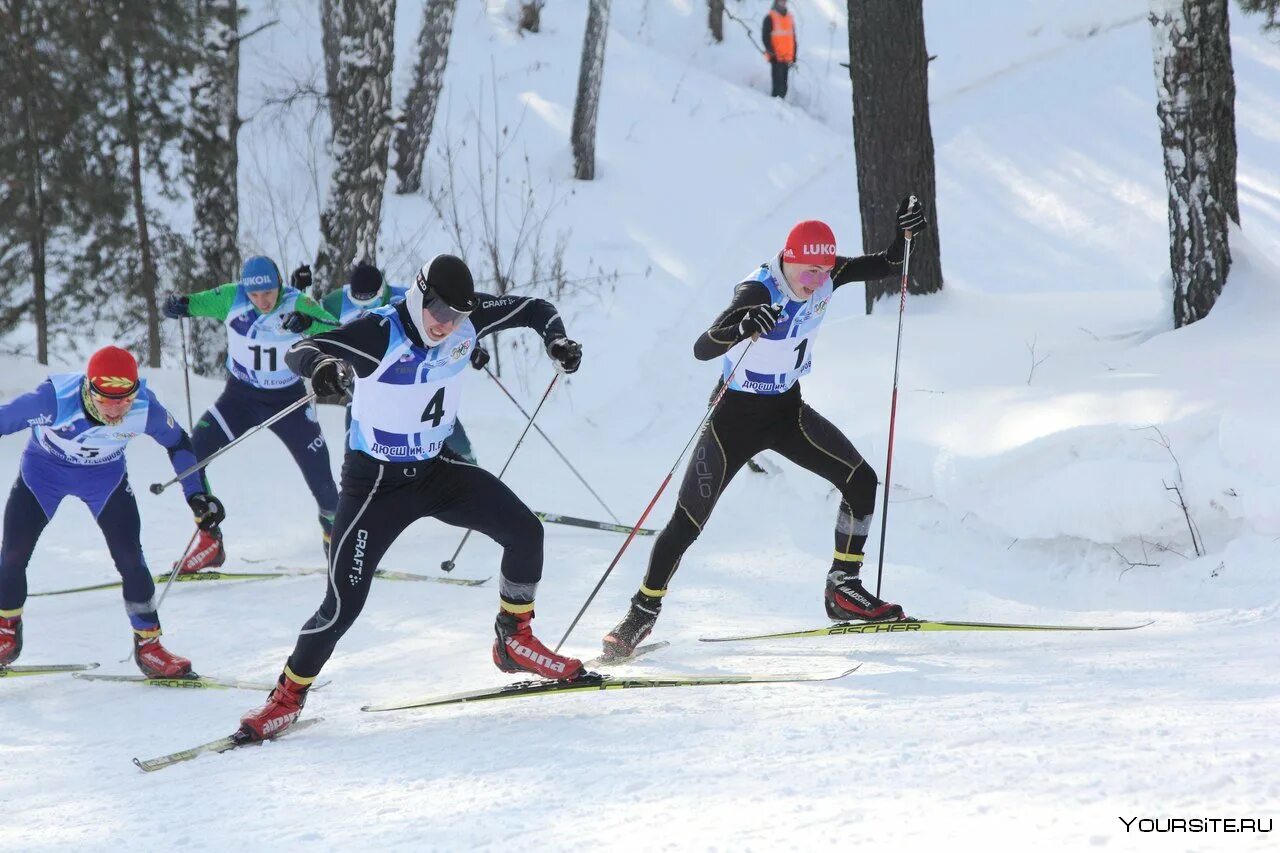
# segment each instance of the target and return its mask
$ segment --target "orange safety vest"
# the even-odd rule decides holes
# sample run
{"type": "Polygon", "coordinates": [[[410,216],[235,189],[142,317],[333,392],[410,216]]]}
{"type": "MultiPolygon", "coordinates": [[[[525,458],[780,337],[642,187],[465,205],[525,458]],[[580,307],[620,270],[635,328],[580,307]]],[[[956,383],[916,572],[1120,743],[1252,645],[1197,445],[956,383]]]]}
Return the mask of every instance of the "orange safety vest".
{"type": "Polygon", "coordinates": [[[769,15],[772,21],[771,42],[770,48],[777,62],[789,63],[795,61],[795,37],[792,17],[789,13],[781,14],[770,8],[769,15]]]}

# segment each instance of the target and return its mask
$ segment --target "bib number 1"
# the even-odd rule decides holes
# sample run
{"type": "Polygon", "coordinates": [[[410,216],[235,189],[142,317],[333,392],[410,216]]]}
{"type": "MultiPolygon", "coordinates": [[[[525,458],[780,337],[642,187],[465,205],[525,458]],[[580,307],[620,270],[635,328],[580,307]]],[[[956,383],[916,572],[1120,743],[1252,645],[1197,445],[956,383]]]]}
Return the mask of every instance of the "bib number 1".
{"type": "Polygon", "coordinates": [[[799,370],[804,362],[807,348],[808,338],[804,338],[800,342],[794,349],[797,353],[797,357],[795,365],[793,369],[799,370]]]}

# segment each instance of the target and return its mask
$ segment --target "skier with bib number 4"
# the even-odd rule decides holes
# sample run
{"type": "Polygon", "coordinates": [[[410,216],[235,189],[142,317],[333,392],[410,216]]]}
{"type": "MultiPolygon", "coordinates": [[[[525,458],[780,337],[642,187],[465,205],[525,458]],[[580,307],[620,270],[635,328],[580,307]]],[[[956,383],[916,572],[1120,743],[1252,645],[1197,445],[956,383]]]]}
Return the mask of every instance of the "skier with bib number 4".
{"type": "MultiPolygon", "coordinates": [[[[317,303],[294,287],[284,285],[275,262],[258,255],[245,261],[240,280],[190,295],[170,294],[162,307],[167,318],[214,317],[225,324],[228,344],[226,367],[230,377],[216,403],[200,416],[191,437],[198,459],[203,460],[245,432],[303,398],[306,386],[284,361],[287,349],[305,335],[333,328],[338,322],[317,303]],[[289,314],[307,318],[306,328],[298,331],[285,325],[289,314]]],[[[296,411],[269,427],[290,451],[317,503],[326,557],[338,495],[330,467],[329,454],[312,404],[296,411]]],[[[225,564],[225,551],[220,530],[203,531],[182,560],[181,573],[186,574],[225,564]]]]}
{"type": "MultiPolygon", "coordinates": [[[[353,322],[371,311],[404,299],[409,288],[385,283],[383,274],[376,266],[362,260],[353,267],[347,284],[324,297],[320,304],[343,325],[353,322]]],[[[460,420],[456,420],[453,431],[446,440],[445,451],[457,455],[461,460],[474,465],[477,461],[470,441],[460,420]]],[[[300,330],[305,329],[309,321],[305,316],[295,314],[286,319],[286,326],[300,330]]],[[[317,401],[323,403],[335,403],[347,406],[346,427],[350,427],[350,397],[345,395],[339,398],[328,398],[317,401]]],[[[490,356],[477,347],[472,353],[472,365],[480,370],[490,356]]],[[[294,272],[295,281],[305,270],[306,282],[310,281],[310,268],[304,266],[294,272]]]]}
{"type": "Polygon", "coordinates": [[[352,323],[296,343],[286,356],[290,366],[310,380],[317,395],[352,392],[352,415],[324,601],[304,626],[267,703],[242,717],[241,734],[255,740],[276,736],[300,715],[308,689],[363,608],[379,561],[397,537],[417,519],[429,517],[485,534],[502,546],[500,599],[491,658],[501,670],[569,681],[583,673],[582,662],[550,651],[531,633],[535,593],[542,574],[543,532],[540,520],[493,473],[440,453],[460,408],[461,381],[479,337],[516,326],[534,329],[542,338],[549,355],[565,373],[574,373],[581,363],[582,347],[568,338],[556,308],[542,299],[514,296],[496,297],[475,292],[472,274],[461,258],[440,254],[422,267],[405,300],[375,310],[352,323]]]}
{"type": "Polygon", "coordinates": [[[814,344],[830,298],[841,285],[893,276],[901,270],[907,232],[918,234],[928,225],[917,197],[903,198],[897,212],[898,236],[884,252],[858,257],[837,256],[835,235],[827,224],[814,220],[799,222],[791,231],[782,251],[737,286],[731,303],[693,345],[698,360],[723,359],[723,381],[730,384],[695,447],[679,493],[675,514],[655,540],[645,578],[622,621],[602,641],[607,657],[629,657],[653,629],[676,568],[709,519],[716,502],[738,470],[758,451],[772,450],[829,481],[842,495],[835,527],[835,548],[824,591],[825,611],[832,620],[893,621],[905,618],[901,606],[880,600],[864,587],[859,577],[875,506],[878,476],[840,430],[807,405],[801,398],[799,379],[811,370],[814,344]]]}
{"type": "MultiPolygon", "coordinates": [[[[109,552],[123,581],[124,605],[134,632],[134,661],[147,677],[170,678],[189,675],[191,661],[168,651],[160,642],[161,628],[154,598],[155,586],[141,549],[139,510],[128,479],[124,454],[128,441],[144,432],[168,450],[173,468],[178,474],[197,463],[189,438],[138,376],[137,363],[129,351],[111,345],[93,353],[83,373],[53,374],[35,390],[0,406],[0,436],[30,428],[31,436],[21,458],[20,470],[4,510],[3,544],[0,548],[0,667],[14,662],[22,649],[22,612],[27,593],[26,570],[38,540],[64,498],[75,497],[86,503],[106,538],[109,552]]],[[[201,472],[185,476],[180,483],[200,530],[215,530],[225,516],[221,503],[211,495],[201,472]]]]}

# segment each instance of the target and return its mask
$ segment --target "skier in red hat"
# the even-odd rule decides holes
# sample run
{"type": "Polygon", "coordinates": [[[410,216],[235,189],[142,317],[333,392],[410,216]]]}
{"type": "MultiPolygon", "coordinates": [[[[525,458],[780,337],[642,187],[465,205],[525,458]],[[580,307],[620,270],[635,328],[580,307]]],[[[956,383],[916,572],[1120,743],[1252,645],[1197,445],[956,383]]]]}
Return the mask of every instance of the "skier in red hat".
{"type": "Polygon", "coordinates": [[[875,505],[878,476],[840,430],[807,405],[801,398],[799,379],[811,370],[815,339],[834,290],[847,283],[897,275],[902,265],[906,232],[920,233],[927,225],[920,202],[913,196],[904,199],[897,212],[898,236],[884,252],[858,257],[837,256],[835,235],[827,224],[814,220],[801,221],[791,231],[781,252],[737,285],[732,302],[694,344],[694,354],[700,361],[720,357],[727,389],[696,445],[681,487],[674,516],[656,538],[645,577],[625,617],[602,641],[607,657],[628,657],[653,629],[671,579],[684,554],[705,526],[720,495],[738,470],[758,451],[772,450],[829,481],[843,496],[835,524],[835,550],[823,593],[827,612],[833,620],[891,621],[905,618],[901,606],[881,601],[861,584],[859,575],[875,505]]]}
{"type": "MultiPolygon", "coordinates": [[[[190,675],[191,662],[166,650],[159,641],[161,629],[154,599],[154,582],[141,551],[139,510],[128,480],[124,452],[129,440],[145,432],[167,449],[176,474],[197,463],[189,438],[138,375],[137,362],[128,351],[111,345],[94,353],[83,373],[53,374],[35,390],[0,406],[0,436],[30,429],[30,438],[22,456],[20,471],[5,507],[0,555],[0,668],[16,660],[22,649],[22,612],[27,593],[26,570],[38,539],[64,497],[77,497],[89,507],[106,539],[109,551],[122,580],[125,609],[133,629],[135,662],[146,676],[170,678],[190,675]]],[[[199,472],[183,478],[181,485],[199,528],[214,531],[226,515],[199,472]]]]}

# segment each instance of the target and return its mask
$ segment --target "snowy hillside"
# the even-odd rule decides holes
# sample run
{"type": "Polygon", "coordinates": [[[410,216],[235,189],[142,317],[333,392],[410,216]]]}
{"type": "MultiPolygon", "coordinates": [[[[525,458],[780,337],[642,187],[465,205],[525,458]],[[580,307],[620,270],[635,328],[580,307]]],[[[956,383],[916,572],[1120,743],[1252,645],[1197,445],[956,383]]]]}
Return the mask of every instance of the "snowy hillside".
{"type": "MultiPolygon", "coordinates": [[[[821,481],[768,453],[772,474],[741,473],[678,572],[654,636],[673,645],[634,665],[634,673],[836,673],[862,662],[858,674],[827,684],[614,692],[385,715],[362,714],[366,702],[503,683],[489,659],[499,548],[474,536],[458,561],[458,576],[496,579],[480,589],[380,581],[306,707],[325,724],[269,745],[142,776],[129,762],[218,737],[263,696],[254,692],[153,690],[58,677],[0,680],[1,801],[10,807],[13,849],[489,849],[529,842],[541,848],[829,849],[866,841],[992,849],[1155,849],[1116,817],[1272,817],[1278,812],[1276,639],[1280,617],[1280,406],[1270,392],[1280,368],[1280,49],[1249,18],[1233,17],[1242,216],[1231,281],[1208,320],[1170,332],[1166,211],[1145,3],[1126,0],[927,1],[926,6],[945,292],[908,301],[884,591],[918,618],[1152,626],[1109,634],[859,636],[706,646],[698,638],[823,625],[820,599],[838,498],[821,481]],[[1207,553],[1198,559],[1171,485],[1178,484],[1207,553]]],[[[768,68],[735,22],[710,46],[700,1],[615,1],[606,55],[595,183],[572,182],[568,138],[586,4],[547,4],[540,35],[515,35],[510,2],[461,0],[427,176],[438,189],[449,144],[469,170],[496,122],[515,135],[504,169],[514,196],[526,174],[550,210],[544,240],[564,236],[570,277],[610,276],[610,282],[577,286],[559,305],[571,335],[585,344],[584,368],[557,389],[538,421],[627,523],[637,517],[698,422],[719,366],[692,360],[691,345],[742,275],[776,252],[795,220],[825,218],[848,254],[860,252],[843,7],[834,0],[795,0],[802,57],[788,104],[767,98],[768,68]]],[[[319,27],[311,0],[276,0],[253,8],[245,29],[278,18],[242,56],[241,219],[243,241],[291,266],[315,253],[327,126],[305,99],[284,110],[273,102],[321,70],[319,27]]],[[[204,674],[271,681],[325,589],[320,577],[175,587],[164,607],[166,642],[204,674]]],[[[229,570],[322,564],[312,498],[275,437],[258,435],[211,468],[212,486],[228,507],[229,570]]],[[[897,317],[890,303],[865,316],[861,289],[846,288],[834,302],[804,394],[882,473],[897,317]]],[[[23,663],[101,661],[103,672],[134,672],[118,590],[28,600],[23,663]]],[[[556,641],[622,541],[611,535],[550,525],[536,629],[556,641]]],[[[46,532],[28,573],[32,592],[112,580],[115,574],[89,511],[68,501],[46,532]]],[[[144,485],[170,476],[164,452],[143,438],[129,452],[147,556],[157,571],[179,555],[191,531],[180,497],[146,495],[144,485]]],[[[594,518],[604,513],[536,436],[530,436],[505,478],[532,508],[594,518]]],[[[425,197],[388,196],[380,260],[399,281],[452,240],[425,197]]],[[[491,381],[472,374],[462,415],[484,466],[498,469],[524,424],[491,381]]],[[[651,541],[636,542],[565,647],[586,658],[622,614],[643,573],[651,541]]],[[[427,520],[397,541],[383,567],[435,574],[462,534],[427,520]]],[[[506,334],[510,388],[531,407],[553,374],[535,345],[506,334]]],[[[401,1],[397,23],[396,104],[408,83],[420,4],[401,1]]],[[[11,360],[0,382],[4,400],[35,386],[44,373],[31,362],[11,360]]],[[[149,375],[162,400],[186,422],[180,371],[149,375]]],[[[1257,838],[1162,838],[1164,848],[1260,847],[1257,838]]],[[[0,445],[0,483],[14,478],[25,436],[0,445]]],[[[320,417],[332,448],[342,441],[342,412],[326,407],[320,417]]],[[[194,380],[196,414],[218,396],[221,382],[194,380]]],[[[764,0],[728,3],[757,30],[764,0]]],[[[478,199],[462,193],[463,218],[478,228],[478,199]]],[[[669,491],[648,522],[661,527],[674,507],[669,491]]]]}

